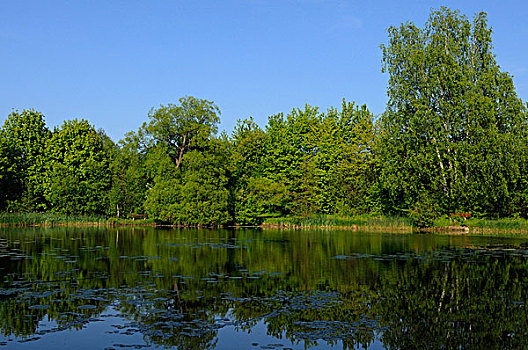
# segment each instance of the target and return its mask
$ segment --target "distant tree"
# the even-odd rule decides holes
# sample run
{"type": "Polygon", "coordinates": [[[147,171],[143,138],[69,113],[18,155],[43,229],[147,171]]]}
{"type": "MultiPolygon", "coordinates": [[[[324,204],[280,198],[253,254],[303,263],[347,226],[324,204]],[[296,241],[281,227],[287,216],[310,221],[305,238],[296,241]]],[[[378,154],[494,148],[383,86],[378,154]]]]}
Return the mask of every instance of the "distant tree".
{"type": "Polygon", "coordinates": [[[144,146],[149,179],[144,208],[151,217],[175,223],[194,225],[218,225],[228,223],[231,219],[229,208],[230,203],[229,184],[230,175],[229,156],[229,147],[225,136],[215,137],[220,112],[217,106],[212,102],[191,97],[180,98],[180,105],[162,106],[149,114],[150,122],[144,124],[139,133],[144,146]]]}
{"type": "MultiPolygon", "coordinates": [[[[227,144],[225,140],[213,138],[209,141],[206,150],[202,151],[194,150],[187,152],[183,157],[178,172],[171,175],[158,176],[154,177],[154,185],[148,190],[145,205],[145,209],[151,217],[174,223],[197,226],[213,226],[225,224],[231,221],[229,210],[229,184],[227,144]]],[[[165,168],[169,174],[171,174],[170,168],[165,168]]]]}
{"type": "Polygon", "coordinates": [[[50,183],[48,198],[52,205],[54,211],[70,214],[105,214],[108,210],[111,183],[111,173],[109,167],[110,162],[105,145],[106,140],[85,119],[75,120],[65,121],[61,127],[55,129],[48,145],[50,183]]]}
{"type": "Polygon", "coordinates": [[[310,134],[319,115],[318,108],[306,105],[304,109],[295,109],[285,116],[281,113],[269,117],[266,129],[267,137],[264,175],[277,184],[284,185],[288,193],[288,197],[281,209],[281,214],[303,214],[308,211],[316,212],[319,204],[314,196],[313,182],[308,180],[314,177],[308,172],[313,169],[310,164],[313,153],[313,146],[309,142],[310,134]]]}
{"type": "Polygon", "coordinates": [[[382,140],[380,150],[382,157],[382,183],[389,192],[393,207],[411,209],[423,193],[434,198],[443,211],[467,210],[492,215],[506,215],[512,212],[513,194],[517,189],[522,155],[518,152],[526,139],[526,123],[525,108],[515,92],[511,76],[501,71],[492,52],[491,31],[487,24],[486,13],[477,14],[471,22],[457,11],[443,8],[432,13],[422,30],[410,22],[388,29],[389,43],[381,46],[383,54],[383,71],[389,74],[387,111],[382,118],[382,140]]]}
{"type": "Polygon", "coordinates": [[[44,210],[48,208],[48,203],[44,197],[45,193],[46,181],[45,175],[46,157],[45,146],[51,134],[45,124],[43,113],[32,110],[23,110],[22,112],[14,111],[9,115],[0,131],[0,185],[1,189],[0,208],[9,210],[24,211],[44,210]]]}
{"type": "Polygon", "coordinates": [[[267,165],[265,160],[268,135],[250,118],[243,120],[239,120],[232,133],[231,142],[232,186],[234,205],[235,219],[238,224],[247,225],[258,225],[268,216],[273,216],[281,212],[286,202],[287,190],[283,183],[271,180],[263,174],[267,165]]]}
{"type": "Polygon", "coordinates": [[[280,208],[282,214],[308,215],[315,214],[333,214],[348,215],[380,211],[380,199],[376,190],[378,183],[378,162],[374,147],[378,130],[372,114],[365,106],[358,107],[352,102],[343,101],[341,110],[331,108],[327,113],[320,113],[317,108],[306,106],[304,110],[295,109],[285,117],[281,114],[270,117],[266,129],[267,135],[266,139],[263,175],[279,185],[283,185],[287,192],[280,196],[283,200],[282,208],[275,205],[271,207],[280,208]]]}
{"type": "Polygon", "coordinates": [[[232,149],[231,156],[234,166],[233,174],[238,182],[247,182],[249,178],[254,177],[262,176],[265,166],[264,159],[267,134],[254,122],[253,118],[248,119],[239,120],[235,126],[231,136],[232,149]]]}
{"type": "Polygon", "coordinates": [[[325,115],[321,115],[314,127],[309,141],[314,149],[313,162],[319,178],[318,195],[321,213],[349,215],[376,212],[380,211],[380,200],[377,196],[374,189],[378,184],[378,159],[375,150],[375,145],[378,129],[373,115],[365,105],[359,106],[354,103],[343,100],[341,109],[331,108],[325,115]]]}
{"type": "Polygon", "coordinates": [[[143,205],[146,197],[148,178],[148,172],[146,168],[146,158],[144,153],[140,152],[139,145],[139,140],[136,133],[128,133],[118,146],[115,157],[111,161],[110,167],[112,175],[112,188],[110,194],[110,211],[111,215],[119,217],[127,217],[131,214],[135,214],[144,213],[143,205]]]}
{"type": "Polygon", "coordinates": [[[22,191],[22,188],[20,180],[17,176],[15,165],[11,160],[15,157],[12,155],[13,149],[9,145],[8,140],[0,132],[0,210],[5,210],[7,205],[7,201],[21,195],[22,191]]]}
{"type": "Polygon", "coordinates": [[[191,150],[199,148],[203,143],[216,133],[219,120],[220,110],[214,103],[206,100],[189,97],[179,98],[180,105],[169,104],[150,111],[149,116],[150,122],[144,124],[141,130],[142,134],[146,136],[146,140],[150,147],[161,144],[164,146],[167,153],[178,169],[185,153],[191,150]]]}

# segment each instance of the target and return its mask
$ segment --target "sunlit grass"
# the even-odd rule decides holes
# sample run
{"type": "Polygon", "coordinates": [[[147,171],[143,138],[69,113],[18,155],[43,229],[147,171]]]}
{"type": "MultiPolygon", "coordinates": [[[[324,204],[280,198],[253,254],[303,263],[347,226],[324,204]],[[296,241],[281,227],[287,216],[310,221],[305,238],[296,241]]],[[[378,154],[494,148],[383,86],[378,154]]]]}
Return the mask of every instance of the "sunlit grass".
{"type": "Polygon", "coordinates": [[[468,228],[470,233],[487,233],[491,234],[495,233],[508,234],[506,233],[521,234],[528,233],[528,220],[521,218],[507,218],[493,219],[477,218],[473,217],[466,220],[455,218],[439,217],[434,222],[434,227],[441,228],[443,227],[464,226],[468,228]]]}
{"type": "MultiPolygon", "coordinates": [[[[362,215],[347,217],[328,215],[317,215],[319,216],[295,217],[287,217],[269,218],[264,221],[263,226],[269,226],[289,228],[349,228],[370,230],[403,231],[412,231],[414,229],[410,220],[404,216],[398,216],[362,215]]],[[[451,219],[444,217],[435,219],[432,230],[439,229],[441,233],[443,228],[448,231],[458,227],[464,226],[468,227],[470,233],[516,233],[528,233],[528,220],[519,218],[488,219],[472,218],[466,220],[460,219],[451,219]]]]}
{"type": "MultiPolygon", "coordinates": [[[[311,228],[339,228],[365,230],[404,231],[412,231],[413,227],[411,222],[406,216],[361,215],[351,216],[323,215],[314,215],[303,217],[271,217],[265,219],[263,226],[310,229],[311,228]]],[[[54,213],[5,213],[0,213],[0,225],[17,226],[23,226],[88,225],[106,226],[135,225],[140,226],[144,225],[153,226],[159,223],[152,219],[140,219],[108,218],[102,215],[69,215],[54,213]]],[[[444,217],[435,219],[433,229],[450,228],[454,226],[467,226],[470,233],[511,233],[515,234],[528,233],[528,220],[520,218],[486,219],[478,218],[471,218],[467,220],[459,219],[451,219],[444,217]]]]}
{"type": "Polygon", "coordinates": [[[135,219],[137,220],[118,218],[108,218],[103,215],[70,215],[54,213],[10,213],[4,212],[0,214],[0,224],[12,226],[33,226],[76,225],[151,225],[155,223],[153,219],[135,219]]]}
{"type": "Polygon", "coordinates": [[[107,222],[106,217],[101,215],[69,215],[53,213],[4,213],[0,213],[0,223],[14,225],[48,225],[72,223],[82,223],[103,224],[107,222]]]}
{"type": "Polygon", "coordinates": [[[479,228],[483,230],[491,231],[495,230],[500,231],[524,231],[528,232],[528,220],[519,218],[506,218],[493,220],[472,218],[468,220],[465,224],[470,227],[479,228]]]}

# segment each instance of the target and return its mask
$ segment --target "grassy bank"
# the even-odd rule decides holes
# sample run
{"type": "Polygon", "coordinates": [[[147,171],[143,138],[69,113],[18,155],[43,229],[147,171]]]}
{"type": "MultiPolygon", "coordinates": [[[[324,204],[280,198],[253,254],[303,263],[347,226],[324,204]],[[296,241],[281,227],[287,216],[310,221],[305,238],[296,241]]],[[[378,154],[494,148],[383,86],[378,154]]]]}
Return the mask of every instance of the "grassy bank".
{"type": "Polygon", "coordinates": [[[373,231],[402,232],[417,232],[422,231],[429,232],[459,234],[528,234],[528,220],[519,218],[486,219],[478,218],[472,218],[465,220],[452,220],[444,218],[435,219],[433,226],[424,230],[420,230],[412,225],[411,220],[406,217],[400,216],[374,216],[362,215],[350,217],[328,216],[291,217],[275,218],[270,218],[265,220],[261,227],[268,228],[309,229],[321,228],[328,229],[343,229],[373,231]]]}
{"type": "Polygon", "coordinates": [[[155,225],[155,221],[151,219],[144,220],[138,219],[134,220],[130,219],[114,218],[110,218],[100,215],[70,215],[54,213],[4,213],[0,213],[0,225],[9,226],[58,226],[62,225],[71,226],[108,226],[131,225],[155,225]]]}
{"type": "MultiPolygon", "coordinates": [[[[420,231],[412,225],[411,220],[403,216],[382,216],[362,215],[347,217],[328,215],[318,215],[316,216],[267,218],[260,227],[265,228],[308,229],[338,229],[372,231],[403,232],[416,232],[420,231]]],[[[110,218],[100,215],[68,215],[53,213],[0,213],[0,226],[157,226],[157,222],[153,219],[136,219],[110,218]]],[[[476,234],[528,234],[528,220],[519,218],[488,219],[472,218],[465,220],[455,220],[444,218],[439,218],[434,221],[433,227],[424,230],[437,233],[476,234]]]]}
{"type": "Polygon", "coordinates": [[[528,234],[528,220],[520,218],[482,219],[484,218],[470,218],[466,220],[459,220],[457,221],[444,218],[440,218],[434,221],[434,228],[467,228],[466,232],[473,234],[500,234],[504,233],[519,234],[528,234]]]}

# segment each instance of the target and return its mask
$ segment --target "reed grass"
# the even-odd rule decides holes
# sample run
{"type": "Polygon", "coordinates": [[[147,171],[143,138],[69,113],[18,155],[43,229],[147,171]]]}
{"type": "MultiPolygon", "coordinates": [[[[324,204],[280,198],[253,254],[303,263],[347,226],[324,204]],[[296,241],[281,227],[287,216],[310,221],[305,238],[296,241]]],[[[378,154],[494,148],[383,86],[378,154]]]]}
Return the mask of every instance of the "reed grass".
{"type": "Polygon", "coordinates": [[[528,220],[519,218],[505,218],[492,220],[486,219],[479,219],[474,218],[467,220],[466,225],[471,228],[476,228],[480,229],[484,231],[513,231],[520,232],[520,231],[528,233],[528,220]]]}
{"type": "MultiPolygon", "coordinates": [[[[412,222],[405,216],[387,216],[359,215],[355,216],[315,215],[303,217],[278,217],[268,218],[264,221],[263,226],[307,229],[314,228],[339,228],[350,229],[408,231],[413,231],[412,222]]],[[[15,226],[89,225],[106,225],[110,226],[121,225],[128,225],[153,226],[157,224],[155,220],[151,219],[144,220],[138,219],[108,218],[102,215],[69,215],[54,213],[14,213],[0,212],[0,225],[15,226]]],[[[492,219],[472,218],[458,222],[444,218],[440,218],[434,221],[434,227],[449,227],[461,225],[468,227],[471,233],[503,233],[528,234],[528,219],[512,218],[492,219]]]]}
{"type": "Polygon", "coordinates": [[[493,219],[477,218],[473,217],[467,220],[453,219],[442,217],[434,220],[434,227],[437,228],[467,227],[470,233],[475,234],[528,234],[528,220],[520,218],[505,218],[493,219]]]}
{"type": "Polygon", "coordinates": [[[141,219],[113,218],[108,218],[103,215],[70,215],[54,213],[32,213],[18,212],[16,213],[0,212],[0,225],[9,226],[56,226],[54,225],[88,226],[155,226],[157,222],[153,219],[141,219]]]}
{"type": "Polygon", "coordinates": [[[111,225],[115,225],[132,226],[136,225],[139,226],[159,226],[160,224],[161,223],[157,220],[153,219],[138,219],[116,218],[111,218],[107,220],[107,223],[111,225]]]}
{"type": "Polygon", "coordinates": [[[0,214],[0,224],[18,226],[22,226],[43,225],[50,226],[62,224],[82,224],[103,225],[107,223],[108,221],[106,217],[101,215],[69,215],[54,213],[10,213],[4,212],[0,214]]]}

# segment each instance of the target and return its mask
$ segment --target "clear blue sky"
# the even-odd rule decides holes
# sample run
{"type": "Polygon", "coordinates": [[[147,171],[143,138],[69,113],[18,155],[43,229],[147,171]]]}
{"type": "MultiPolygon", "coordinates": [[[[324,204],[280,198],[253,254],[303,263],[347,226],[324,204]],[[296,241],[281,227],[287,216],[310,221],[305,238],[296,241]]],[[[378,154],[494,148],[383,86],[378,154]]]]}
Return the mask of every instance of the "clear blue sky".
{"type": "Polygon", "coordinates": [[[475,12],[486,11],[494,31],[493,40],[498,61],[503,70],[512,73],[519,97],[528,101],[528,1],[375,1],[316,0],[108,1],[44,1],[0,0],[0,123],[4,121],[12,109],[33,108],[44,113],[48,126],[52,127],[67,119],[85,118],[117,141],[128,131],[135,130],[146,120],[149,109],[160,104],[176,103],[180,97],[189,95],[214,101],[221,108],[221,129],[231,132],[237,119],[251,116],[264,127],[268,116],[308,104],[325,109],[340,105],[342,98],[366,105],[377,115],[385,109],[387,76],[381,73],[381,53],[378,45],[387,41],[386,28],[407,21],[423,26],[432,8],[447,6],[472,17],[475,12]]]}

